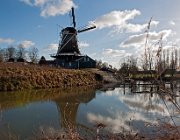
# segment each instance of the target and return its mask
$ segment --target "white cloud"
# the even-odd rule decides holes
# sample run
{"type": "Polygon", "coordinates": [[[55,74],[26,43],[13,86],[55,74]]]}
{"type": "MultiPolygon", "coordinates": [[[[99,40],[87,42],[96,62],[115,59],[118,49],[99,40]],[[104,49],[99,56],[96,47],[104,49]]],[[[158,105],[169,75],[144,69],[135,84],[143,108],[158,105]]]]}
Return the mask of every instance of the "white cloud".
{"type": "Polygon", "coordinates": [[[139,11],[135,9],[133,10],[117,11],[113,11],[100,17],[90,23],[95,23],[97,27],[98,28],[100,29],[108,27],[118,26],[123,25],[127,21],[131,19],[134,19],[135,16],[140,15],[140,11],[139,11]]]}
{"type": "Polygon", "coordinates": [[[43,10],[41,12],[41,16],[45,17],[52,16],[63,15],[70,11],[73,6],[75,6],[75,5],[72,0],[59,0],[54,3],[50,5],[45,6],[43,10]]]}
{"type": "Polygon", "coordinates": [[[87,118],[89,122],[94,123],[102,123],[106,125],[107,126],[106,129],[107,129],[113,133],[117,133],[121,132],[125,129],[126,130],[130,130],[130,126],[127,125],[127,120],[124,120],[128,117],[123,117],[122,118],[123,114],[122,112],[118,112],[118,115],[116,115],[117,113],[113,116],[115,117],[108,116],[104,116],[99,114],[89,113],[87,114],[87,118]]]}
{"type": "Polygon", "coordinates": [[[127,55],[125,51],[126,50],[117,50],[109,49],[105,49],[104,51],[103,49],[103,54],[106,55],[113,57],[123,57],[127,55]]]}
{"type": "Polygon", "coordinates": [[[58,44],[53,43],[49,45],[45,48],[44,47],[44,51],[57,51],[58,47],[58,44]]]}
{"type": "Polygon", "coordinates": [[[176,48],[178,49],[178,47],[179,49],[180,39],[177,39],[170,41],[166,43],[163,47],[165,49],[171,49],[172,50],[176,48]]]}
{"type": "Polygon", "coordinates": [[[19,1],[23,2],[28,5],[32,6],[33,5],[31,1],[32,0],[21,0],[19,1]]]}
{"type": "Polygon", "coordinates": [[[73,0],[19,0],[29,5],[33,6],[40,7],[41,11],[40,15],[43,17],[55,16],[59,15],[63,15],[70,11],[72,7],[76,7],[76,6],[73,2],[73,0]]]}
{"type": "MultiPolygon", "coordinates": [[[[173,109],[172,104],[171,102],[167,102],[167,108],[164,108],[164,106],[163,102],[157,102],[161,100],[161,99],[158,95],[154,95],[150,98],[149,99],[150,95],[146,94],[135,94],[131,95],[127,94],[124,95],[124,89],[122,88],[115,88],[115,90],[111,91],[107,91],[102,93],[101,92],[102,96],[107,96],[106,98],[112,97],[118,101],[119,99],[119,103],[125,105],[122,108],[126,107],[128,111],[124,111],[121,107],[111,106],[108,107],[110,108],[106,108],[107,112],[108,115],[101,114],[101,110],[97,113],[89,112],[87,113],[87,117],[88,121],[95,124],[100,123],[102,123],[106,125],[106,129],[107,129],[112,132],[116,133],[123,132],[123,129],[128,130],[135,129],[139,130],[143,127],[139,127],[142,122],[146,125],[147,124],[156,124],[158,123],[157,119],[160,118],[164,117],[169,116],[169,112],[174,112],[173,109]],[[170,110],[166,109],[169,108],[170,110]],[[131,124],[133,125],[128,125],[131,124]]],[[[145,89],[141,88],[137,91],[150,90],[150,86],[148,89],[148,87],[145,89]]],[[[129,89],[125,89],[127,93],[130,93],[129,89]]],[[[165,100],[169,100],[167,99],[165,98],[165,100]]]]}
{"type": "Polygon", "coordinates": [[[147,35],[143,34],[139,34],[141,35],[136,35],[130,36],[124,43],[123,41],[123,45],[127,47],[127,46],[131,45],[135,45],[139,44],[143,42],[145,42],[145,36],[147,35]]]}
{"type": "MultiPolygon", "coordinates": [[[[133,24],[129,23],[129,24],[124,25],[124,27],[119,26],[118,28],[120,29],[120,30],[124,28],[125,31],[126,29],[126,32],[130,32],[133,33],[137,32],[141,32],[147,29],[148,24],[141,24],[143,25],[139,24],[133,24]]],[[[152,21],[151,23],[151,27],[157,26],[159,23],[158,21],[152,21]]]]}
{"type": "Polygon", "coordinates": [[[91,113],[87,113],[87,118],[89,122],[94,123],[102,123],[106,125],[106,129],[111,132],[113,133],[117,133],[126,131],[130,131],[136,132],[137,130],[136,126],[134,125],[129,125],[128,121],[129,122],[133,123],[135,120],[135,122],[139,121],[140,122],[142,121],[147,123],[147,122],[152,124],[156,124],[157,123],[156,119],[152,118],[149,118],[142,113],[137,111],[131,112],[132,111],[125,113],[127,112],[118,111],[120,110],[113,111],[110,109],[109,108],[111,114],[113,115],[109,116],[104,116],[100,114],[96,114],[89,112],[91,113]]]}
{"type": "MultiPolygon", "coordinates": [[[[136,57],[140,60],[142,59],[142,55],[144,54],[146,38],[147,33],[143,33],[141,34],[133,35],[128,37],[128,39],[121,43],[119,46],[121,49],[125,50],[127,55],[124,57],[132,55],[136,57]]],[[[173,36],[173,34],[172,30],[161,30],[163,31],[155,32],[149,32],[148,40],[147,45],[147,47],[151,50],[149,51],[156,52],[153,54],[157,54],[156,53],[159,46],[158,43],[162,35],[163,39],[162,37],[163,48],[166,48],[167,45],[164,44],[167,44],[169,41],[167,39],[172,36],[173,36]]]]}
{"type": "MultiPolygon", "coordinates": [[[[131,36],[119,46],[123,47],[137,46],[140,45],[145,44],[146,34],[147,33],[142,33],[144,34],[135,35],[131,36]]],[[[158,41],[161,37],[162,36],[163,36],[163,40],[166,40],[168,36],[169,37],[172,33],[172,30],[163,30],[159,32],[149,32],[148,39],[149,42],[158,41]]]]}
{"type": "MultiPolygon", "coordinates": [[[[108,28],[112,27],[113,29],[112,33],[111,34],[115,33],[128,32],[134,33],[135,32],[140,32],[146,29],[148,25],[149,24],[136,24],[128,23],[128,21],[133,19],[137,16],[141,14],[142,13],[138,10],[134,9],[135,10],[116,11],[113,11],[100,17],[95,20],[90,22],[90,24],[96,25],[98,29],[108,28]]],[[[157,21],[152,21],[151,24],[151,26],[156,26],[160,23],[157,21]]]]}
{"type": "Polygon", "coordinates": [[[42,6],[46,3],[50,1],[51,0],[34,0],[34,5],[37,6],[42,6]]]}
{"type": "Polygon", "coordinates": [[[23,41],[19,44],[23,46],[21,47],[28,48],[35,45],[35,43],[31,41],[27,40],[25,40],[23,41]]]}
{"type": "Polygon", "coordinates": [[[9,39],[0,38],[0,44],[4,43],[7,44],[12,44],[15,40],[8,38],[9,39]]]}
{"type": "Polygon", "coordinates": [[[89,44],[85,42],[79,42],[78,44],[80,48],[84,48],[89,47],[89,44]]]}
{"type": "Polygon", "coordinates": [[[169,21],[169,24],[173,26],[175,25],[175,22],[173,21],[169,21]]]}
{"type": "Polygon", "coordinates": [[[143,25],[139,24],[130,24],[132,23],[124,25],[124,27],[120,27],[119,25],[118,29],[121,30],[124,28],[124,30],[126,30],[128,32],[140,32],[146,29],[147,25],[148,24],[141,24],[143,25]]]}

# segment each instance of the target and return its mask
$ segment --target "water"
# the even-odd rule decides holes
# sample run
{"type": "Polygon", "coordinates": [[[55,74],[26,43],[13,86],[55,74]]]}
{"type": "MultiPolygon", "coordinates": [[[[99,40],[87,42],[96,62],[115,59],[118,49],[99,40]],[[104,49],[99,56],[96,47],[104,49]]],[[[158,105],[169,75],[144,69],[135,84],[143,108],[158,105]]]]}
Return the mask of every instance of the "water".
{"type": "MultiPolygon", "coordinates": [[[[14,137],[18,137],[23,140],[31,137],[37,134],[39,130],[46,128],[52,128],[55,130],[59,130],[63,128],[68,128],[69,125],[80,127],[84,129],[90,128],[94,128],[94,125],[98,123],[102,123],[106,125],[105,131],[106,130],[113,133],[126,132],[138,132],[151,134],[155,128],[153,127],[148,127],[149,124],[157,124],[160,118],[161,119],[172,122],[169,115],[177,116],[173,118],[177,126],[180,123],[178,113],[173,104],[169,101],[168,97],[162,97],[155,93],[157,89],[157,87],[153,85],[148,86],[142,85],[130,88],[124,85],[113,88],[108,88],[106,87],[102,89],[87,88],[81,88],[61,90],[59,89],[44,90],[16,92],[0,93],[0,139],[4,139],[10,136],[14,137]],[[147,92],[151,90],[151,93],[147,92]]],[[[174,98],[179,105],[180,102],[180,97],[174,97],[174,98]]],[[[176,91],[176,95],[180,95],[178,89],[176,91]]]]}

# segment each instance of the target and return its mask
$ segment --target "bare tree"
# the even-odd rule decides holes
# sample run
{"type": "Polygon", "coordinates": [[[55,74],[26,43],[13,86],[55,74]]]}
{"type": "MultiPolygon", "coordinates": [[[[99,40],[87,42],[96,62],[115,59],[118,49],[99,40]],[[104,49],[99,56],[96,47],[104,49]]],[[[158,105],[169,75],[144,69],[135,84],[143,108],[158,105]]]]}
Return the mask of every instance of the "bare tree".
{"type": "Polygon", "coordinates": [[[173,69],[174,69],[174,48],[172,46],[171,53],[171,62],[170,60],[171,64],[170,62],[170,68],[173,69]]]}
{"type": "Polygon", "coordinates": [[[4,60],[5,55],[4,57],[5,52],[4,54],[4,49],[1,49],[0,47],[0,62],[3,62],[4,60]]]}
{"type": "Polygon", "coordinates": [[[152,17],[151,17],[147,25],[147,29],[145,31],[146,36],[145,39],[145,46],[144,55],[143,68],[144,70],[148,70],[148,65],[149,67],[150,70],[151,68],[151,63],[152,65],[151,61],[151,58],[149,46],[147,45],[149,45],[148,41],[149,37],[149,31],[151,27],[152,17]],[[148,51],[149,49],[149,52],[146,51],[148,51]],[[149,53],[149,57],[148,55],[149,53]],[[148,60],[149,58],[149,62],[148,60]]]}
{"type": "Polygon", "coordinates": [[[170,57],[170,53],[169,49],[167,49],[166,54],[167,55],[166,60],[167,65],[168,69],[170,66],[169,62],[170,60],[169,55],[170,57]]]}
{"type": "Polygon", "coordinates": [[[138,70],[137,62],[137,58],[132,57],[134,56],[129,56],[131,57],[127,57],[129,58],[121,64],[119,71],[118,71],[121,75],[121,76],[125,77],[130,75],[128,74],[135,74],[138,70]]]}
{"type": "Polygon", "coordinates": [[[16,49],[12,46],[9,46],[6,50],[5,55],[5,59],[8,60],[15,57],[16,53],[16,49]]]}
{"type": "Polygon", "coordinates": [[[102,60],[96,60],[96,68],[100,68],[98,69],[102,68],[102,60]]]}
{"type": "Polygon", "coordinates": [[[179,57],[177,58],[179,58],[178,62],[179,60],[179,65],[178,65],[180,68],[180,49],[178,50],[179,54],[178,53],[179,57]]]}
{"type": "Polygon", "coordinates": [[[148,63],[147,68],[148,70],[152,70],[153,64],[153,52],[151,48],[149,46],[147,49],[147,65],[148,63]]]}
{"type": "Polygon", "coordinates": [[[119,74],[124,77],[129,76],[129,63],[127,62],[123,62],[121,65],[119,70],[118,71],[119,74]]]}
{"type": "Polygon", "coordinates": [[[175,65],[174,63],[176,69],[178,66],[178,52],[177,48],[175,48],[174,53],[175,57],[174,55],[175,59],[174,57],[174,61],[175,65]]]}
{"type": "Polygon", "coordinates": [[[32,63],[37,63],[38,62],[38,58],[39,50],[35,47],[31,47],[28,52],[28,54],[29,58],[32,63]]]}
{"type": "Polygon", "coordinates": [[[26,51],[23,45],[21,44],[17,46],[17,53],[16,54],[18,59],[24,59],[25,61],[26,57],[26,51]]]}
{"type": "Polygon", "coordinates": [[[108,64],[109,63],[105,62],[103,63],[102,64],[103,69],[104,68],[108,68],[108,64]]]}

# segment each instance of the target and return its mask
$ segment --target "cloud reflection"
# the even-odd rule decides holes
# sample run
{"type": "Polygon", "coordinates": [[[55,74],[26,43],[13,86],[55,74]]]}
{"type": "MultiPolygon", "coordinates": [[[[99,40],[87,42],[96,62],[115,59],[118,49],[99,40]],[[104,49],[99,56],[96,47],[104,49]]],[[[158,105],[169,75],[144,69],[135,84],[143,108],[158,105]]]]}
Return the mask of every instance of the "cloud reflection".
{"type": "Polygon", "coordinates": [[[128,88],[124,89],[122,88],[116,88],[115,90],[103,92],[101,96],[110,98],[111,97],[116,97],[112,99],[117,100],[113,102],[111,101],[112,106],[107,107],[106,110],[108,113],[108,115],[101,114],[100,110],[99,113],[95,113],[91,112],[87,113],[87,118],[90,123],[103,123],[108,126],[107,127],[108,130],[114,133],[122,132],[126,131],[130,131],[134,132],[138,131],[141,126],[142,129],[142,125],[144,128],[146,123],[151,124],[157,124],[159,118],[168,117],[170,112],[174,112],[173,106],[171,102],[166,101],[168,108],[168,110],[165,106],[162,100],[158,94],[153,94],[153,96],[150,94],[144,93],[146,94],[140,94],[130,93],[128,88]],[[123,95],[123,93],[125,89],[128,93],[128,94],[123,95]],[[123,105],[126,107],[122,107],[118,105],[123,105]]]}

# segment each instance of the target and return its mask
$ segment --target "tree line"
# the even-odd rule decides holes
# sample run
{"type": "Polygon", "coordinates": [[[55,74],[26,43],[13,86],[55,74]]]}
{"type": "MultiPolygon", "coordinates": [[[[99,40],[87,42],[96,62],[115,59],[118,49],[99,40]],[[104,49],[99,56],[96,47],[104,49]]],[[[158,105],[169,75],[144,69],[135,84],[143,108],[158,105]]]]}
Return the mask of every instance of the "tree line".
{"type": "Polygon", "coordinates": [[[150,71],[152,70],[156,71],[160,73],[164,70],[166,69],[170,69],[174,70],[180,68],[180,48],[173,46],[170,48],[160,48],[156,51],[148,50],[146,55],[147,59],[143,56],[138,58],[139,57],[136,57],[130,56],[125,59],[120,65],[120,69],[118,71],[126,76],[132,73],[132,74],[140,70],[146,71],[150,71]]]}
{"type": "Polygon", "coordinates": [[[13,46],[9,46],[6,48],[0,48],[0,62],[9,62],[17,60],[17,61],[22,62],[26,62],[28,61],[32,63],[36,63],[38,62],[39,54],[39,50],[35,47],[31,47],[28,49],[27,49],[21,44],[15,47],[13,46]]]}

